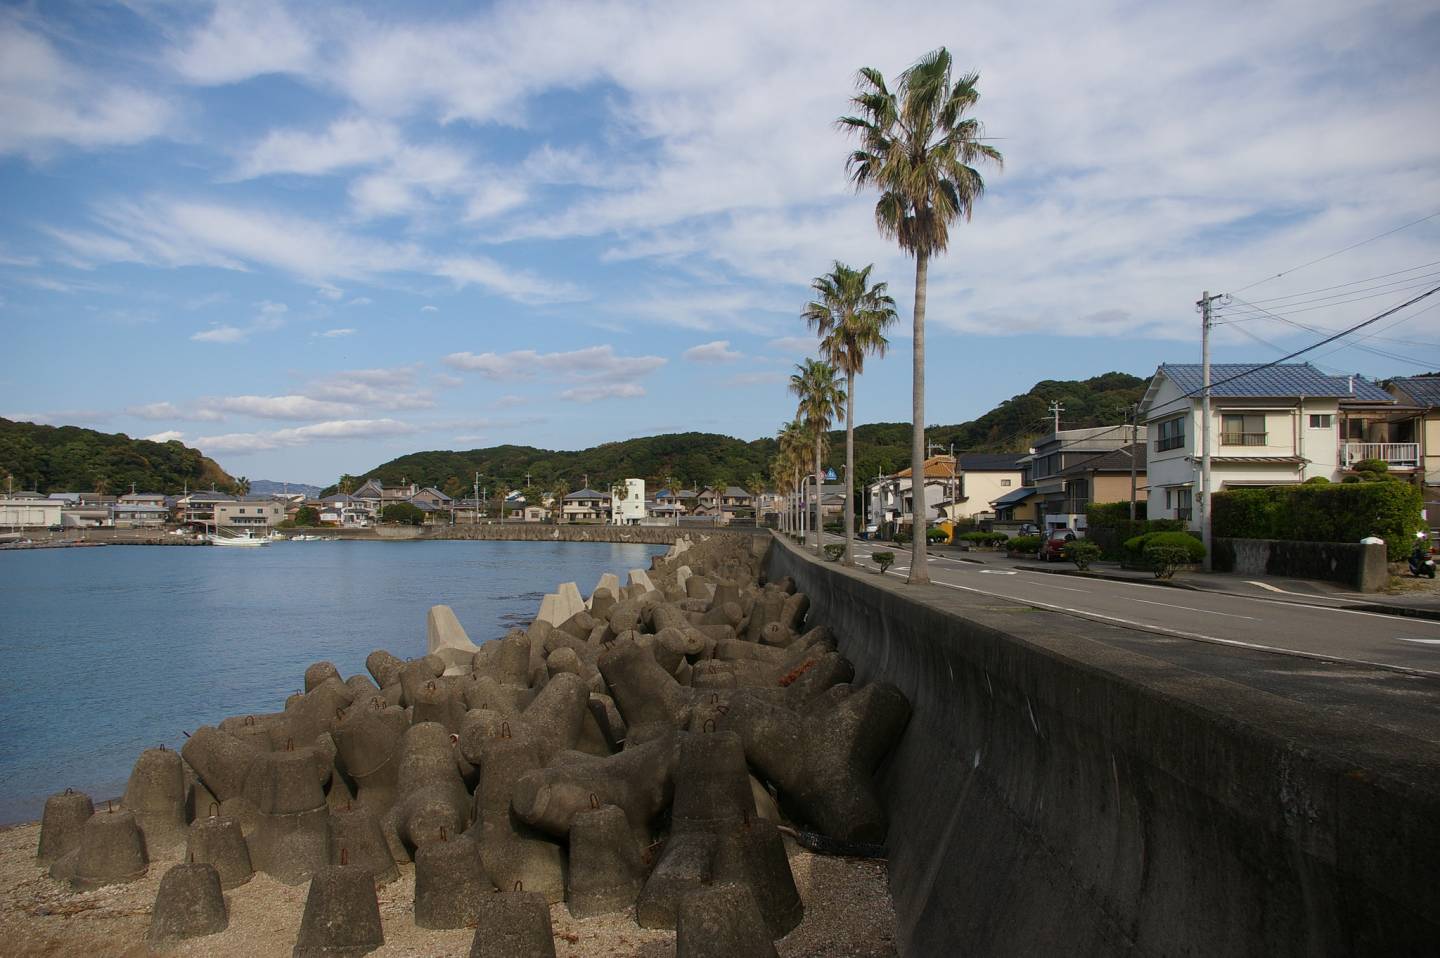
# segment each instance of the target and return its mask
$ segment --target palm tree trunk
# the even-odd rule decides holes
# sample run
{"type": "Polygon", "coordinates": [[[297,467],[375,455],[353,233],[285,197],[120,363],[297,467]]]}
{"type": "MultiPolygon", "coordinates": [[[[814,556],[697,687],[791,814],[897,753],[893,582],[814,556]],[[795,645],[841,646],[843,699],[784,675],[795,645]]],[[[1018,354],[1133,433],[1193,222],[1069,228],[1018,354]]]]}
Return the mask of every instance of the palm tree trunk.
{"type": "Polygon", "coordinates": [[[853,445],[854,393],[855,372],[851,369],[847,371],[845,484],[846,490],[844,508],[844,532],[845,538],[843,564],[849,566],[854,564],[852,551],[855,532],[854,499],[854,449],[853,445]]]}
{"type": "Polygon", "coordinates": [[[925,458],[925,436],[924,399],[925,395],[924,360],[924,327],[928,265],[928,253],[921,248],[916,256],[913,332],[912,435],[911,465],[912,477],[912,553],[911,566],[907,580],[908,584],[929,584],[927,549],[924,464],[925,458]]]}
{"type": "Polygon", "coordinates": [[[822,482],[822,453],[823,433],[817,426],[815,444],[815,483],[816,493],[815,516],[815,528],[817,537],[816,552],[817,558],[823,554],[823,519],[822,512],[823,498],[821,494],[822,482]]]}

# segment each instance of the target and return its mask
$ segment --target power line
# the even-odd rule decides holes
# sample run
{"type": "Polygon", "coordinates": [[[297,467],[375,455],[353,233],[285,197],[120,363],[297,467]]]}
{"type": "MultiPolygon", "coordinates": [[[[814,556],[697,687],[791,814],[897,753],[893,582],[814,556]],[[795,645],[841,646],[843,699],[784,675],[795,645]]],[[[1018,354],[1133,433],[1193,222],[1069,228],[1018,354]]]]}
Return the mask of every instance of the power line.
{"type": "Polygon", "coordinates": [[[1334,285],[1277,297],[1257,299],[1253,302],[1265,303],[1339,289],[1349,286],[1357,285],[1416,271],[1434,266],[1440,265],[1440,261],[1432,262],[1388,273],[1334,285]]]}
{"type": "Polygon", "coordinates": [[[1243,292],[1249,289],[1332,258],[1359,247],[1391,235],[1440,216],[1440,209],[1433,213],[1356,243],[1326,255],[1256,281],[1240,288],[1233,292],[1243,292]]]}
{"type": "MultiPolygon", "coordinates": [[[[1273,307],[1287,315],[1331,308],[1422,288],[1431,284],[1440,272],[1396,283],[1387,288],[1375,287],[1370,291],[1355,290],[1342,294],[1273,307]]],[[[1240,300],[1246,306],[1237,311],[1232,309],[1224,315],[1236,317],[1225,321],[1230,323],[1243,321],[1248,318],[1255,318],[1255,311],[1269,312],[1244,300],[1240,300]]]]}
{"type": "MultiPolygon", "coordinates": [[[[1418,362],[1412,358],[1383,350],[1357,342],[1346,344],[1344,348],[1350,348],[1359,349],[1377,356],[1393,361],[1426,367],[1431,364],[1418,362]]],[[[1330,332],[1260,309],[1266,316],[1291,327],[1313,333],[1330,332]]],[[[1238,331],[1257,339],[1260,338],[1237,326],[1238,331]]]]}

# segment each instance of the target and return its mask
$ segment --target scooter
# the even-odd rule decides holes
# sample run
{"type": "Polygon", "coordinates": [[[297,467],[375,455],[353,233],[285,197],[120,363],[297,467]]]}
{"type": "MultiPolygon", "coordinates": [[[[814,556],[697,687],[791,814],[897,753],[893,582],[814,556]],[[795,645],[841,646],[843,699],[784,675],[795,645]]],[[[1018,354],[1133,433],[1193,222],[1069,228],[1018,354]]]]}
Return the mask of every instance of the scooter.
{"type": "Polygon", "coordinates": [[[1434,579],[1436,575],[1436,564],[1434,558],[1430,556],[1423,543],[1418,543],[1409,558],[1409,569],[1412,576],[1419,577],[1423,576],[1434,579]]]}

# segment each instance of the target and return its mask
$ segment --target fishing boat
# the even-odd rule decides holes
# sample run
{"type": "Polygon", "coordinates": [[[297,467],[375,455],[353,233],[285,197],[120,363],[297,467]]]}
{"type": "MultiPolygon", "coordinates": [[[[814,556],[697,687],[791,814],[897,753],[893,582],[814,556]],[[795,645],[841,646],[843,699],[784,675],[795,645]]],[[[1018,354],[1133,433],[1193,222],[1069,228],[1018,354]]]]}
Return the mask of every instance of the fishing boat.
{"type": "Polygon", "coordinates": [[[256,537],[248,533],[229,535],[213,533],[206,536],[207,540],[211,545],[231,547],[260,547],[269,545],[269,539],[264,537],[256,537]]]}

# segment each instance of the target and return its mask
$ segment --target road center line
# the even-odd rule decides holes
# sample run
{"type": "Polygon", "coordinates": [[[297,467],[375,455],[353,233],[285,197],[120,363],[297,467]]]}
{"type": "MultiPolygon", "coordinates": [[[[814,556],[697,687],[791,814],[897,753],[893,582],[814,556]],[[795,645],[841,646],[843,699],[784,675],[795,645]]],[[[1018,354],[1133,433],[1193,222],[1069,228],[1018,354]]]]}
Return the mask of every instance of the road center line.
{"type": "Polygon", "coordinates": [[[1215,615],[1245,619],[1255,621],[1256,617],[1242,615],[1175,605],[1168,603],[1142,599],[1131,599],[1131,601],[1159,606],[1166,608],[1176,609],[1215,615]]]}

